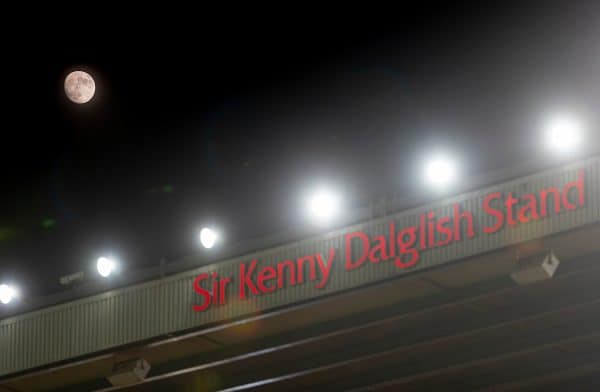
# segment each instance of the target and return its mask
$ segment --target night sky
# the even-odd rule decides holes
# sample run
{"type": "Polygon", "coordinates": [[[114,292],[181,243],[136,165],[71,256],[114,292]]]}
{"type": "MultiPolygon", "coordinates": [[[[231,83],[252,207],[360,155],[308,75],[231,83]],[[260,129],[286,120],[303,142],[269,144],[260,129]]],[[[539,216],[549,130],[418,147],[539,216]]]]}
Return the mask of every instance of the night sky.
{"type": "Polygon", "coordinates": [[[58,292],[58,277],[90,267],[101,253],[117,253],[130,270],[156,265],[163,256],[174,262],[183,256],[202,252],[195,237],[201,225],[215,223],[228,235],[226,244],[266,236],[290,227],[311,224],[303,216],[302,196],[317,184],[330,184],[344,195],[345,209],[357,208],[382,195],[413,193],[423,186],[419,166],[431,151],[449,151],[461,159],[461,176],[470,177],[546,155],[540,125],[549,112],[565,110],[583,116],[589,132],[584,155],[600,150],[596,134],[600,96],[600,2],[565,2],[489,6],[405,6],[387,15],[387,21],[365,16],[351,20],[341,16],[274,20],[271,16],[234,18],[227,14],[207,15],[195,21],[116,23],[91,24],[82,35],[50,28],[29,34],[4,35],[3,52],[2,199],[0,210],[0,281],[17,282],[28,297],[58,292]],[[65,98],[62,82],[67,73],[77,68],[90,72],[96,80],[97,94],[88,105],[75,105],[65,98]]]}

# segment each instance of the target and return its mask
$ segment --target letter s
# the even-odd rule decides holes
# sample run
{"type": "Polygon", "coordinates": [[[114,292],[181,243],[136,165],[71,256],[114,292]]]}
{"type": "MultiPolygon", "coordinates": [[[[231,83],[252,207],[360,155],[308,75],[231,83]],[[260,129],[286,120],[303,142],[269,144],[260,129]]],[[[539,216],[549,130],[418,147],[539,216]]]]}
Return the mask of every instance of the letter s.
{"type": "Polygon", "coordinates": [[[497,199],[501,198],[502,196],[500,192],[496,192],[487,195],[484,200],[483,204],[483,208],[486,214],[496,217],[497,221],[495,225],[488,227],[484,227],[484,232],[488,234],[493,233],[497,231],[503,226],[504,222],[504,216],[502,211],[495,209],[490,206],[491,201],[497,199]]]}
{"type": "Polygon", "coordinates": [[[200,312],[206,310],[210,306],[211,302],[211,293],[207,290],[201,287],[200,283],[201,281],[209,278],[209,274],[203,273],[205,274],[198,275],[195,279],[193,283],[193,290],[198,294],[204,297],[204,301],[202,305],[193,305],[193,310],[196,312],[200,312]]]}

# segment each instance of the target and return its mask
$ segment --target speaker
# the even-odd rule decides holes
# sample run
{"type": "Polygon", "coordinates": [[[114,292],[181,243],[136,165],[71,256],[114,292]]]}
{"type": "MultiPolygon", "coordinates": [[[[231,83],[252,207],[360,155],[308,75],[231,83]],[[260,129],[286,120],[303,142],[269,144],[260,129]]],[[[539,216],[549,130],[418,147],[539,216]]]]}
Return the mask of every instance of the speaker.
{"type": "Polygon", "coordinates": [[[511,278],[519,285],[524,285],[543,280],[551,279],[559,265],[559,261],[552,251],[549,251],[544,253],[525,258],[518,261],[515,268],[511,274],[511,278]]]}
{"type": "Polygon", "coordinates": [[[107,377],[110,383],[114,386],[123,386],[135,384],[145,379],[150,369],[149,363],[143,359],[136,359],[115,364],[111,375],[107,377]]]}

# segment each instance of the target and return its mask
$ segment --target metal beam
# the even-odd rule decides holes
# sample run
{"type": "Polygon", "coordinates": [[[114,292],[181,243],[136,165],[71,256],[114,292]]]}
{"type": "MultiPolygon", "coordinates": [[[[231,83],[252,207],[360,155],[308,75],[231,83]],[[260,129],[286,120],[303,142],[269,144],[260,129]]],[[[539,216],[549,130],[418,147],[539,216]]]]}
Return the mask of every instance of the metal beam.
{"type": "MultiPolygon", "coordinates": [[[[432,346],[441,345],[456,340],[468,339],[485,334],[492,337],[506,330],[515,330],[535,321],[540,322],[553,319],[565,320],[569,314],[574,312],[596,310],[600,305],[600,299],[594,300],[576,305],[570,304],[557,309],[510,320],[452,335],[443,336],[438,338],[357,357],[352,359],[339,361],[328,365],[313,368],[250,383],[228,389],[232,391],[241,390],[286,381],[290,381],[319,372],[332,371],[341,367],[362,362],[375,360],[385,356],[394,355],[399,355],[404,352],[417,350],[432,346]]],[[[382,325],[391,320],[381,320],[367,324],[336,331],[314,337],[246,353],[228,358],[201,364],[147,378],[140,384],[145,384],[208,369],[212,369],[261,356],[273,354],[311,344],[322,342],[328,339],[382,325]]],[[[101,391],[115,391],[121,388],[113,387],[101,391]]],[[[404,315],[391,318],[397,321],[404,315]]]]}

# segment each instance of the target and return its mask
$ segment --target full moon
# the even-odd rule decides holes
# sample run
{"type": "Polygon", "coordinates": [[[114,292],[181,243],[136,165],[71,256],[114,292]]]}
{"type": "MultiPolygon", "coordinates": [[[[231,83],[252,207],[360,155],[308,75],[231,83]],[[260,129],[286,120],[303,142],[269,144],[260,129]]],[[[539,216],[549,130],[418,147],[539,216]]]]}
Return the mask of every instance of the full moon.
{"type": "Polygon", "coordinates": [[[64,86],[65,93],[69,100],[78,104],[85,104],[93,98],[95,91],[95,83],[91,75],[83,71],[74,71],[69,73],[65,79],[64,86]]]}

